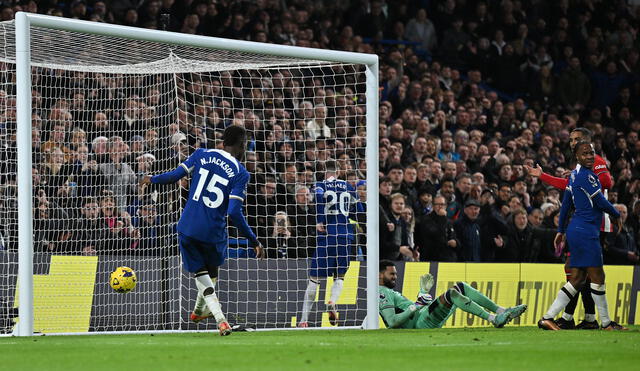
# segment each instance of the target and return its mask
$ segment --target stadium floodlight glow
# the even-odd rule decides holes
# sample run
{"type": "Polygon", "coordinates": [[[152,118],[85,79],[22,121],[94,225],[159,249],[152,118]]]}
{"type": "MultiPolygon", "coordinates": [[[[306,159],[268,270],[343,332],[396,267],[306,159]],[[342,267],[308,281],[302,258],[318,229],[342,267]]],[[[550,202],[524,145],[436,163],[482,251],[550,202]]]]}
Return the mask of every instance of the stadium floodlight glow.
{"type": "MultiPolygon", "coordinates": [[[[15,278],[0,282],[0,295],[10,296],[19,291],[19,322],[13,334],[27,337],[39,332],[60,333],[136,331],[190,331],[196,329],[183,318],[193,303],[196,291],[181,272],[175,232],[169,228],[142,226],[144,214],[125,214],[132,201],[146,190],[127,189],[108,176],[103,181],[116,192],[110,196],[92,194],[92,186],[68,177],[53,194],[38,193],[42,186],[33,169],[50,169],[53,156],[70,156],[62,146],[80,146],[66,141],[56,147],[55,130],[65,130],[67,137],[83,136],[88,143],[104,134],[93,126],[101,112],[110,119],[108,152],[96,156],[108,156],[143,136],[145,146],[153,140],[144,135],[150,130],[159,135],[153,156],[155,173],[176,167],[183,154],[182,139],[191,147],[203,145],[216,115],[223,116],[225,102],[230,103],[231,117],[218,117],[225,126],[237,120],[247,125],[247,115],[256,114],[255,122],[271,120],[280,127],[279,120],[305,120],[280,116],[279,109],[297,110],[300,102],[327,103],[332,124],[342,117],[354,125],[351,136],[333,133],[337,148],[332,153],[360,154],[361,158],[344,158],[345,172],[353,171],[366,180],[366,263],[353,265],[363,273],[351,277],[348,303],[338,303],[348,324],[369,329],[378,328],[378,87],[378,59],[376,55],[240,41],[144,29],[18,12],[14,21],[0,23],[2,49],[0,74],[16,78],[0,80],[0,88],[10,97],[15,95],[16,137],[17,158],[9,156],[6,179],[17,171],[17,259],[8,232],[4,233],[0,256],[0,271],[15,278]],[[52,256],[64,245],[68,251],[85,231],[74,222],[85,216],[81,203],[93,197],[101,201],[110,197],[120,225],[117,237],[107,234],[104,239],[124,248],[105,243],[97,256],[52,256]],[[135,266],[139,281],[136,291],[123,295],[106,291],[108,272],[120,265],[135,266]],[[163,251],[132,256],[130,251],[141,246],[145,228],[155,228],[154,237],[162,237],[163,251]],[[41,153],[33,148],[32,125],[34,131],[54,144],[41,153]],[[53,205],[64,205],[64,216],[52,217],[53,205]],[[277,85],[281,78],[296,81],[292,86],[277,85]],[[356,131],[363,141],[351,138],[356,131]],[[83,310],[66,311],[75,305],[83,310]]],[[[300,313],[304,288],[306,259],[286,259],[259,262],[241,257],[231,259],[219,282],[221,299],[232,319],[262,328],[287,328],[295,321],[290,314],[300,313]]],[[[174,224],[180,211],[181,192],[177,189],[153,190],[152,199],[162,225],[174,224]]],[[[260,127],[254,127],[254,150],[259,161],[277,162],[275,143],[279,134],[260,127]]],[[[120,159],[138,167],[139,156],[120,159]]],[[[54,181],[60,167],[52,166],[56,171],[44,174],[54,181]]],[[[283,135],[295,142],[295,131],[283,135]]],[[[137,212],[144,204],[140,195],[137,212]]],[[[100,214],[109,208],[100,204],[100,214]]]]}

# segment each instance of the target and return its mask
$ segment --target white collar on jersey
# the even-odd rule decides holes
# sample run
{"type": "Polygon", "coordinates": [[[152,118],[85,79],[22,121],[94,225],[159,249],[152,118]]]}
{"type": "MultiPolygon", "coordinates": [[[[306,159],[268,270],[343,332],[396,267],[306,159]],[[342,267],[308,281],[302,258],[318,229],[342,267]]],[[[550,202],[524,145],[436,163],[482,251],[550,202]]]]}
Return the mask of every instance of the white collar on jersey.
{"type": "Polygon", "coordinates": [[[576,173],[579,173],[581,169],[581,165],[579,164],[577,164],[576,167],[576,173]]]}
{"type": "Polygon", "coordinates": [[[233,163],[236,167],[237,171],[241,170],[240,169],[237,159],[232,155],[228,152],[222,149],[209,149],[205,152],[213,152],[217,153],[221,155],[233,163]]]}

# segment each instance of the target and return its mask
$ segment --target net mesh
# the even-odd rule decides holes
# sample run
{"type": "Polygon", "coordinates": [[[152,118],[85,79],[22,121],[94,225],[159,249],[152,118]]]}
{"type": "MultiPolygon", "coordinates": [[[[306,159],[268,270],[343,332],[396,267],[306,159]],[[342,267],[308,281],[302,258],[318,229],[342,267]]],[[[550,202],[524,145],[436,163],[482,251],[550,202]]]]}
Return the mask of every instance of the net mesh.
{"type": "MultiPolygon", "coordinates": [[[[34,256],[34,284],[35,330],[47,333],[124,330],[215,329],[215,321],[195,325],[187,321],[197,293],[192,276],[182,272],[175,227],[188,196],[189,178],[185,178],[176,185],[138,187],[140,177],[174,169],[197,148],[220,148],[223,129],[230,125],[243,125],[251,136],[245,164],[251,175],[244,214],[267,250],[268,259],[258,262],[246,248],[246,240],[230,226],[229,259],[221,271],[217,289],[224,310],[232,323],[262,328],[295,326],[307,284],[308,259],[316,252],[317,238],[314,186],[323,179],[327,161],[336,161],[339,177],[358,187],[358,180],[365,180],[365,79],[363,66],[315,61],[139,41],[47,29],[32,28],[32,92],[34,256]],[[117,294],[107,285],[109,273],[120,265],[135,269],[140,283],[131,294],[117,294]]],[[[16,309],[17,238],[15,112],[15,36],[12,22],[0,24],[0,106],[2,121],[0,135],[1,177],[0,225],[0,303],[7,332],[16,309]]],[[[358,325],[364,316],[364,268],[359,264],[364,252],[364,208],[364,192],[359,192],[363,199],[353,203],[352,221],[358,238],[350,249],[351,264],[338,304],[342,325],[358,325]]],[[[312,326],[328,325],[325,308],[333,282],[331,278],[321,284],[309,321],[312,326]]]]}

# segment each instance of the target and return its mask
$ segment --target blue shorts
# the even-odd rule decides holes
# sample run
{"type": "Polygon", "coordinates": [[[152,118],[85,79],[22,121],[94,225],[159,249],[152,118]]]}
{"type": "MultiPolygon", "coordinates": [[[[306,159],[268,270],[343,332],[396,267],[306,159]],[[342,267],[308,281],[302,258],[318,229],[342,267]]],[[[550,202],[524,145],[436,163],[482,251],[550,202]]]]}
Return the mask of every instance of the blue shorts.
{"type": "Polygon", "coordinates": [[[182,234],[178,234],[178,240],[183,263],[185,269],[190,272],[195,273],[203,268],[207,268],[211,266],[221,266],[224,262],[227,256],[227,244],[221,244],[218,246],[205,243],[182,234]]]}
{"type": "Polygon", "coordinates": [[[602,267],[603,265],[602,249],[600,243],[599,237],[597,233],[595,235],[591,232],[579,227],[570,227],[567,230],[566,238],[569,246],[570,256],[570,267],[575,268],[598,267],[602,267]]]}
{"type": "Polygon", "coordinates": [[[314,255],[310,260],[309,277],[318,277],[341,276],[345,274],[348,269],[350,260],[352,260],[351,245],[351,241],[346,238],[340,238],[329,236],[318,236],[316,250],[314,255]]]}

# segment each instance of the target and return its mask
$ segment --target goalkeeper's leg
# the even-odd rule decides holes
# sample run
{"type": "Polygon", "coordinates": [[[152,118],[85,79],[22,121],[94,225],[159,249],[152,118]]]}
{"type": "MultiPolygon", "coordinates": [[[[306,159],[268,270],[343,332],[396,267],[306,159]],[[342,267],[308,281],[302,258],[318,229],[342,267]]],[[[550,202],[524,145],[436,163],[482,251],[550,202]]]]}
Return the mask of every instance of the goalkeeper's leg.
{"type": "Polygon", "coordinates": [[[505,312],[505,308],[498,305],[489,298],[474,288],[469,285],[465,282],[457,282],[453,288],[463,295],[467,297],[485,309],[491,312],[498,314],[505,312]]]}

